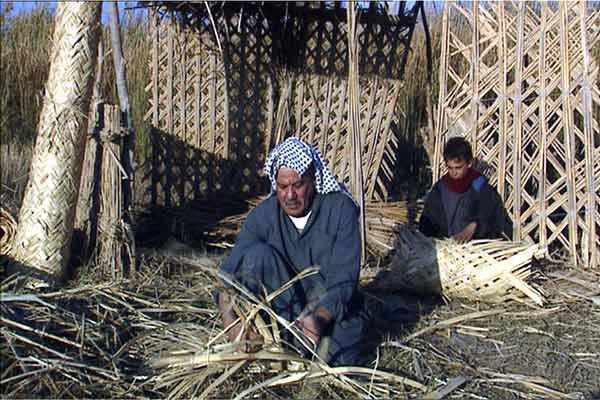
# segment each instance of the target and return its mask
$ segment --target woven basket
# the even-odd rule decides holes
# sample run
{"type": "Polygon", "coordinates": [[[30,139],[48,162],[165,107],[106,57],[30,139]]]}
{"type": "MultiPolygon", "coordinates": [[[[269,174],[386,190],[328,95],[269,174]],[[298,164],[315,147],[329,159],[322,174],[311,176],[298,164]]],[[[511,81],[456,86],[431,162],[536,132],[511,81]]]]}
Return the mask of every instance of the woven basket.
{"type": "Polygon", "coordinates": [[[538,245],[495,240],[478,240],[463,244],[459,244],[452,239],[438,240],[426,237],[417,231],[405,228],[400,230],[397,236],[395,253],[389,266],[384,270],[380,269],[376,276],[363,277],[374,282],[375,287],[384,290],[404,290],[417,293],[440,294],[447,298],[460,298],[497,303],[512,299],[519,300],[526,297],[541,306],[543,301],[541,292],[526,282],[532,273],[531,264],[533,257],[542,253],[538,245]]]}
{"type": "Polygon", "coordinates": [[[0,255],[8,255],[12,247],[12,242],[14,239],[16,232],[17,223],[11,214],[4,208],[0,208],[0,255]]]}

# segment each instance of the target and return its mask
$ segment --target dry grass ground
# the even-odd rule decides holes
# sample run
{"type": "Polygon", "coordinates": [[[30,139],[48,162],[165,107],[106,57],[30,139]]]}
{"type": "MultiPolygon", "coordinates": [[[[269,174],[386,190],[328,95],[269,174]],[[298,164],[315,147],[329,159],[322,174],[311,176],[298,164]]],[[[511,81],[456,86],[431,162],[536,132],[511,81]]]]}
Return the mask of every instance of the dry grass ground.
{"type": "Polygon", "coordinates": [[[381,367],[397,369],[425,379],[432,386],[445,384],[458,376],[466,377],[466,383],[448,398],[482,398],[495,399],[540,398],[560,398],[591,399],[600,397],[600,340],[598,334],[600,330],[600,274],[571,269],[566,264],[546,266],[543,285],[547,302],[542,309],[514,303],[499,305],[471,304],[460,302],[430,306],[412,326],[405,324],[396,337],[383,343],[381,367]],[[456,322],[450,326],[444,326],[444,321],[469,314],[477,316],[479,312],[491,314],[485,317],[456,322]],[[414,333],[427,331],[419,336],[414,333]],[[439,329],[431,330],[436,325],[439,329]]]}
{"type": "MultiPolygon", "coordinates": [[[[152,252],[144,256],[141,269],[133,279],[117,283],[102,281],[91,266],[61,291],[26,289],[23,279],[5,276],[1,289],[1,388],[3,397],[167,397],[174,385],[160,387],[158,377],[162,372],[151,368],[149,363],[167,343],[172,348],[195,346],[199,349],[222,329],[210,293],[216,281],[214,272],[220,258],[190,251],[185,245],[152,252]]],[[[600,397],[600,337],[599,272],[580,271],[562,264],[545,266],[542,285],[548,302],[541,309],[515,303],[493,305],[459,302],[445,303],[396,294],[382,304],[370,296],[374,322],[370,338],[373,367],[409,378],[424,385],[431,398],[438,398],[448,390],[447,398],[500,399],[593,399],[600,397]]],[[[259,398],[346,398],[348,394],[327,384],[297,384],[258,391],[259,398]]],[[[210,398],[229,398],[273,375],[253,373],[249,367],[218,385],[210,398]]],[[[423,392],[407,385],[394,388],[397,398],[423,398],[423,392]]],[[[198,394],[214,381],[216,374],[194,390],[198,394]]],[[[181,397],[189,397],[191,391],[182,391],[181,397]]]]}

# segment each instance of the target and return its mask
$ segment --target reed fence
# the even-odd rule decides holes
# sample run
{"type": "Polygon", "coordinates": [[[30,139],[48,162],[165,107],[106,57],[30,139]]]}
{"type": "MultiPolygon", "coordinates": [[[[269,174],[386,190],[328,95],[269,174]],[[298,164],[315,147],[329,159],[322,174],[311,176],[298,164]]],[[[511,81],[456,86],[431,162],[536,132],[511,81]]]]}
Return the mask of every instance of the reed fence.
{"type": "MultiPolygon", "coordinates": [[[[339,3],[330,8],[326,3],[256,8],[238,5],[218,7],[185,5],[176,9],[167,3],[152,10],[152,44],[150,93],[151,103],[146,117],[152,121],[152,158],[149,174],[149,204],[181,207],[187,202],[221,193],[253,195],[264,193],[267,187],[261,171],[268,149],[289,135],[296,135],[316,145],[338,178],[352,188],[357,171],[352,168],[353,156],[348,111],[348,24],[345,11],[339,3]]],[[[398,99],[403,87],[403,72],[408,56],[410,42],[421,4],[417,3],[397,16],[381,13],[374,2],[357,20],[356,34],[360,89],[358,93],[361,149],[358,153],[362,170],[365,201],[386,199],[390,196],[398,140],[390,127],[398,115],[398,99]]]]}
{"type": "Polygon", "coordinates": [[[600,180],[600,89],[598,62],[591,57],[600,44],[600,10],[583,1],[553,3],[519,2],[475,3],[449,2],[444,3],[438,105],[433,163],[434,180],[444,172],[442,152],[443,143],[451,136],[463,135],[470,140],[481,167],[499,191],[514,222],[513,240],[532,238],[543,247],[566,250],[576,261],[594,268],[600,261],[600,194],[598,187],[600,180]]]}

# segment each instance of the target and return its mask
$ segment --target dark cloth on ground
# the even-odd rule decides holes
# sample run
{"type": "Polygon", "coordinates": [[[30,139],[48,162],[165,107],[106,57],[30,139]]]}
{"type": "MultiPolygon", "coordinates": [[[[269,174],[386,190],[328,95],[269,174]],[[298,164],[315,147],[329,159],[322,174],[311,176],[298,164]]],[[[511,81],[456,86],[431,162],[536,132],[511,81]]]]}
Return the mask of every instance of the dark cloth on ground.
{"type": "Polygon", "coordinates": [[[325,333],[330,339],[327,361],[332,365],[353,365],[360,361],[360,344],[366,321],[362,297],[357,290],[357,285],[360,265],[360,243],[357,208],[350,197],[340,192],[325,194],[315,194],[307,224],[300,233],[286,214],[281,210],[276,197],[271,196],[256,207],[249,215],[242,228],[232,251],[221,267],[220,272],[234,278],[256,294],[263,294],[263,288],[270,292],[276,290],[304,269],[314,266],[320,267],[319,273],[305,278],[277,297],[271,304],[275,312],[290,321],[296,320],[308,306],[313,309],[323,306],[333,317],[329,332],[325,333]]]}
{"type": "Polygon", "coordinates": [[[419,229],[424,235],[439,238],[447,238],[455,235],[460,232],[471,222],[478,223],[472,239],[489,239],[511,237],[512,233],[512,223],[508,217],[500,197],[495,188],[488,184],[484,177],[477,175],[464,192],[457,192],[448,186],[443,178],[436,183],[426,197],[424,210],[420,218],[419,229]]]}

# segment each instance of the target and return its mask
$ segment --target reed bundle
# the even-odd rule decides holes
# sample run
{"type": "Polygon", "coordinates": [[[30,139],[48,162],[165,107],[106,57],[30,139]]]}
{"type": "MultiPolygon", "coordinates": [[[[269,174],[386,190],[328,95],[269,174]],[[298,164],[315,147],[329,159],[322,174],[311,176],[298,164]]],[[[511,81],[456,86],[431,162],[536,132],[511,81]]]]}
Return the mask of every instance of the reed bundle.
{"type": "MultiPolygon", "coordinates": [[[[138,215],[139,226],[138,230],[140,235],[155,240],[159,237],[169,233],[165,228],[163,219],[170,220],[172,226],[176,226],[179,234],[183,231],[183,236],[190,236],[194,238],[202,237],[206,246],[225,249],[232,248],[243,223],[252,209],[267,197],[265,195],[244,199],[226,198],[217,202],[209,200],[201,202],[194,202],[183,210],[166,209],[159,215],[138,215]]],[[[423,207],[421,203],[410,203],[405,201],[387,202],[373,202],[365,203],[367,249],[370,254],[376,257],[383,257],[389,254],[394,247],[395,236],[404,225],[413,225],[418,219],[423,207]]]]}
{"type": "Polygon", "coordinates": [[[232,247],[235,242],[236,236],[243,222],[251,209],[264,199],[264,196],[246,199],[231,197],[223,197],[215,201],[214,199],[190,202],[186,207],[178,208],[158,208],[149,213],[141,212],[136,215],[136,240],[142,247],[158,247],[166,241],[169,236],[173,235],[185,241],[217,248],[227,249],[232,247]]]}
{"type": "Polygon", "coordinates": [[[8,255],[12,248],[12,242],[14,239],[16,232],[17,223],[11,214],[4,208],[0,207],[0,255],[8,255]]]}
{"type": "Polygon", "coordinates": [[[317,272],[319,268],[309,268],[276,291],[264,296],[256,296],[239,284],[225,276],[220,276],[229,287],[230,297],[234,299],[238,319],[229,326],[213,332],[212,338],[207,336],[207,329],[187,325],[171,328],[147,340],[147,354],[160,354],[151,360],[151,365],[158,371],[153,380],[156,390],[167,388],[169,398],[192,397],[207,398],[214,395],[223,396],[223,382],[234,378],[238,383],[245,380],[250,382],[246,388],[226,395],[240,399],[271,388],[316,382],[325,390],[340,390],[349,395],[365,398],[377,398],[394,396],[404,393],[407,386],[425,392],[426,386],[411,379],[387,372],[363,367],[329,367],[320,356],[321,351],[314,350],[312,344],[293,323],[277,315],[268,305],[274,298],[299,280],[317,272]],[[237,350],[244,344],[243,333],[250,328],[262,336],[262,350],[248,353],[237,350]],[[237,323],[242,324],[242,331],[232,343],[223,339],[228,330],[237,323]],[[280,329],[290,332],[301,349],[284,345],[280,329]],[[310,354],[311,358],[304,357],[303,353],[310,354]]]}
{"type": "Polygon", "coordinates": [[[460,245],[452,239],[438,240],[426,237],[419,232],[405,228],[400,230],[397,236],[396,249],[390,265],[377,271],[377,276],[363,276],[367,281],[371,281],[379,288],[387,290],[405,290],[418,293],[431,293],[440,294],[448,298],[462,298],[495,303],[511,299],[520,300],[525,296],[540,306],[544,303],[542,293],[526,282],[532,275],[531,263],[534,256],[541,254],[539,246],[535,245],[497,240],[476,240],[460,245]]]}
{"type": "Polygon", "coordinates": [[[16,261],[40,271],[53,280],[61,280],[65,275],[70,254],[71,240],[83,159],[83,150],[91,90],[95,70],[100,21],[101,4],[69,2],[57,4],[51,63],[32,158],[28,184],[20,210],[18,227],[14,243],[13,255],[16,261]]]}
{"type": "Polygon", "coordinates": [[[423,207],[422,203],[411,203],[404,201],[399,201],[395,202],[370,202],[365,205],[367,247],[370,253],[375,256],[386,256],[394,249],[394,245],[396,234],[401,230],[403,226],[414,224],[418,219],[423,207]]]}
{"type": "MultiPolygon", "coordinates": [[[[394,247],[395,234],[405,225],[414,223],[422,210],[422,204],[409,203],[405,201],[399,201],[395,202],[370,202],[365,205],[367,250],[374,256],[386,256],[394,247]]],[[[214,239],[207,244],[217,247],[232,247],[238,232],[248,213],[233,215],[222,219],[209,233],[214,239]]],[[[265,197],[257,197],[247,200],[248,207],[256,206],[265,197]]]]}
{"type": "Polygon", "coordinates": [[[221,220],[210,230],[206,232],[208,240],[207,239],[207,244],[214,247],[231,248],[235,242],[235,239],[242,225],[250,211],[266,198],[266,196],[258,196],[244,200],[238,207],[249,211],[227,216],[221,220]]]}

